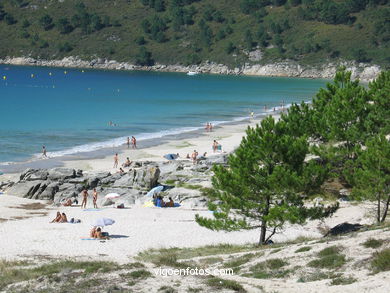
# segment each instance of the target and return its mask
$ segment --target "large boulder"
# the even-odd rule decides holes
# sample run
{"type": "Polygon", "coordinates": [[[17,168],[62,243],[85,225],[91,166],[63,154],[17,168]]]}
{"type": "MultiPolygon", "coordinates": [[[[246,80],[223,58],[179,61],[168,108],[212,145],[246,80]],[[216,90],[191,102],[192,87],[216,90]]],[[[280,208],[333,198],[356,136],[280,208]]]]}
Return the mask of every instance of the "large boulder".
{"type": "Polygon", "coordinates": [[[46,170],[42,169],[37,169],[39,170],[35,170],[31,172],[30,172],[24,176],[23,180],[33,181],[36,180],[46,180],[48,176],[48,172],[46,170]]]}
{"type": "Polygon", "coordinates": [[[130,187],[140,189],[147,188],[145,189],[150,189],[156,186],[159,178],[160,173],[160,169],[155,166],[147,166],[137,169],[133,169],[129,170],[129,172],[124,175],[113,184],[114,187],[130,187]]]}
{"type": "Polygon", "coordinates": [[[10,188],[7,190],[7,194],[15,196],[29,198],[33,198],[34,194],[38,191],[43,181],[39,181],[35,180],[37,181],[20,181],[15,184],[10,188]]]}
{"type": "Polygon", "coordinates": [[[357,223],[355,224],[351,224],[347,222],[346,222],[339,224],[329,230],[324,236],[325,237],[330,235],[331,236],[335,236],[343,234],[345,234],[353,232],[360,230],[363,226],[363,225],[357,223]]]}
{"type": "Polygon", "coordinates": [[[52,180],[52,181],[56,180],[63,181],[67,179],[74,178],[76,177],[76,170],[68,168],[54,168],[49,170],[48,179],[52,180]]]}
{"type": "Polygon", "coordinates": [[[37,171],[36,169],[28,168],[22,172],[19,179],[21,180],[19,181],[26,180],[24,179],[28,177],[32,174],[37,171]]]}
{"type": "Polygon", "coordinates": [[[48,184],[44,190],[39,194],[39,199],[46,200],[53,200],[54,198],[55,193],[59,190],[59,184],[56,182],[50,182],[52,183],[48,183],[48,184]]]}

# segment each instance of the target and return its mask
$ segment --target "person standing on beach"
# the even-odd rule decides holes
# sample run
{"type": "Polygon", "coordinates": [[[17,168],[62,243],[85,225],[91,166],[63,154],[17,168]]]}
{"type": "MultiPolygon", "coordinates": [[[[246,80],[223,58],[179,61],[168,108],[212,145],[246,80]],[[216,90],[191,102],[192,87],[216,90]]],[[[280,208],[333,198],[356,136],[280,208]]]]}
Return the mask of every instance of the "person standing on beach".
{"type": "Polygon", "coordinates": [[[47,158],[47,154],[46,147],[44,146],[42,146],[42,156],[46,158],[47,158]]]}
{"type": "Polygon", "coordinates": [[[86,208],[87,200],[88,196],[88,192],[85,188],[82,192],[83,199],[82,201],[81,208],[86,208]]]}
{"type": "Polygon", "coordinates": [[[98,209],[96,208],[98,208],[97,205],[97,200],[98,194],[96,190],[96,188],[94,188],[93,191],[93,202],[94,208],[98,209]]]}
{"type": "Polygon", "coordinates": [[[131,138],[127,137],[127,148],[130,148],[130,139],[131,138]]]}
{"type": "Polygon", "coordinates": [[[132,144],[132,148],[135,149],[137,148],[136,143],[136,139],[133,135],[131,139],[132,144]]]}
{"type": "Polygon", "coordinates": [[[212,126],[213,127],[211,122],[210,124],[209,122],[209,132],[213,131],[212,130],[212,126]]]}
{"type": "Polygon", "coordinates": [[[193,164],[196,164],[197,157],[198,153],[195,149],[191,156],[192,160],[193,160],[193,164]]]}
{"type": "Polygon", "coordinates": [[[114,167],[112,168],[117,168],[118,166],[118,162],[119,160],[117,152],[114,157],[114,167]]]}
{"type": "Polygon", "coordinates": [[[207,121],[205,128],[206,132],[210,131],[209,130],[209,124],[207,121]]]}
{"type": "Polygon", "coordinates": [[[213,147],[213,152],[215,153],[217,151],[218,147],[218,143],[215,139],[213,142],[212,149],[213,147]]]}

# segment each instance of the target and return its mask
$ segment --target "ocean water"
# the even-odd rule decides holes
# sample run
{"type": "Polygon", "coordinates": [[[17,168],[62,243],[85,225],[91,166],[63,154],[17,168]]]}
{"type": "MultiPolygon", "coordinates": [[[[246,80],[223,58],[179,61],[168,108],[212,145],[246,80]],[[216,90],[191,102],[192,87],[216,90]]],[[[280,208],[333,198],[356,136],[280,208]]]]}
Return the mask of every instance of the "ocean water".
{"type": "Polygon", "coordinates": [[[0,163],[28,160],[39,156],[42,146],[45,145],[51,157],[75,154],[123,144],[128,136],[134,135],[140,144],[147,139],[157,141],[167,135],[176,135],[202,128],[206,122],[211,122],[215,125],[237,121],[247,118],[251,110],[257,115],[264,114],[264,105],[268,108],[278,107],[283,99],[286,105],[294,102],[309,101],[319,88],[325,85],[326,80],[285,78],[203,75],[190,76],[182,73],[166,73],[90,70],[14,66],[0,65],[0,163]],[[116,126],[109,126],[110,121],[116,126]]]}

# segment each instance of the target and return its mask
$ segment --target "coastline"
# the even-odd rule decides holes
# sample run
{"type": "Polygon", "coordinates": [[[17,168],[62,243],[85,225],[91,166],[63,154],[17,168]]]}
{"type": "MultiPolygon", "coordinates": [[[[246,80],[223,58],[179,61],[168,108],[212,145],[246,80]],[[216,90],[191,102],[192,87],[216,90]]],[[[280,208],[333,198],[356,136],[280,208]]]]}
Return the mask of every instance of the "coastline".
{"type": "Polygon", "coordinates": [[[373,65],[351,61],[342,61],[333,63],[323,64],[319,66],[305,66],[293,61],[283,61],[270,64],[249,64],[247,63],[240,67],[230,68],[226,65],[212,62],[206,62],[199,65],[193,65],[185,66],[177,64],[175,65],[168,65],[158,64],[151,66],[139,66],[125,62],[121,62],[99,58],[89,61],[83,60],[76,56],[71,56],[58,60],[53,60],[35,59],[31,57],[7,57],[0,60],[0,64],[10,65],[31,66],[56,67],[71,68],[97,69],[112,70],[130,70],[166,72],[180,72],[185,73],[190,71],[200,73],[215,74],[278,77],[315,78],[329,79],[333,78],[338,67],[345,66],[347,70],[352,72],[352,78],[360,80],[364,82],[368,82],[376,78],[381,71],[380,65],[373,65]]]}
{"type": "MultiPolygon", "coordinates": [[[[167,161],[162,156],[169,153],[180,153],[180,159],[184,159],[187,154],[191,154],[195,148],[200,155],[207,151],[208,156],[214,156],[211,146],[214,139],[222,145],[222,149],[224,153],[230,153],[238,146],[248,126],[252,127],[261,122],[264,117],[270,115],[277,119],[280,117],[280,111],[278,111],[259,114],[252,119],[249,118],[238,121],[231,121],[215,126],[212,132],[206,132],[203,127],[197,130],[173,135],[169,135],[158,138],[141,140],[137,142],[138,147],[136,150],[128,149],[124,142],[119,146],[107,147],[92,151],[81,152],[68,155],[54,157],[50,157],[50,149],[48,153],[49,159],[33,158],[27,161],[17,162],[12,162],[8,164],[0,164],[1,170],[5,173],[0,176],[0,180],[7,178],[6,176],[19,173],[28,168],[45,168],[64,167],[78,169],[82,169],[88,171],[105,171],[116,172],[116,169],[111,168],[114,154],[118,152],[120,165],[128,157],[133,161],[154,161],[158,162],[167,161]]],[[[217,155],[222,153],[216,153],[217,155]]]]}

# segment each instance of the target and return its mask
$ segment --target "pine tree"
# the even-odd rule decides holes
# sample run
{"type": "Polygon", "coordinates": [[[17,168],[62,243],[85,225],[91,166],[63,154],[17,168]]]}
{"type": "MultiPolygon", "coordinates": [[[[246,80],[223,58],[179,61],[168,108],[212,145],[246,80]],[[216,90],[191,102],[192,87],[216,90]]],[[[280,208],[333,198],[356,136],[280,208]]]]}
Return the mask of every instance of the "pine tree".
{"type": "Polygon", "coordinates": [[[352,193],[354,199],[376,201],[376,219],[378,223],[384,222],[387,216],[390,202],[390,141],[383,135],[379,135],[367,141],[366,148],[360,155],[357,161],[355,176],[355,186],[352,193]]]}
{"type": "Polygon", "coordinates": [[[311,180],[304,176],[311,176],[307,168],[313,171],[314,164],[306,164],[304,160],[308,150],[308,145],[306,137],[294,137],[288,134],[288,129],[285,122],[275,122],[271,116],[262,121],[260,126],[247,129],[246,136],[235,153],[229,156],[228,166],[214,166],[213,170],[215,174],[212,178],[212,188],[207,193],[209,200],[209,209],[214,211],[214,219],[196,216],[196,220],[200,225],[213,230],[223,230],[260,229],[259,244],[266,244],[271,237],[287,222],[294,223],[304,223],[306,219],[322,218],[331,214],[338,208],[337,204],[327,208],[317,207],[309,208],[305,206],[300,192],[307,187],[306,183],[311,180]]]}

